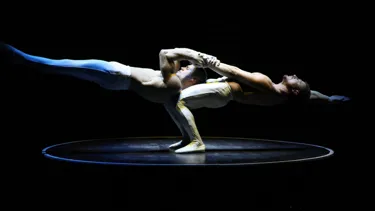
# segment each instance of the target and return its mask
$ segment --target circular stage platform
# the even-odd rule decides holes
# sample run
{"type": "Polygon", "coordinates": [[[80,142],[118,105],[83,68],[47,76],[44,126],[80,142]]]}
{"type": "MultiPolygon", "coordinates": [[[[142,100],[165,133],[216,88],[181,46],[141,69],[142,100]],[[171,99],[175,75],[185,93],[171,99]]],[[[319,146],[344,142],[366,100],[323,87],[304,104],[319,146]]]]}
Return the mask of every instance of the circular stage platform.
{"type": "Polygon", "coordinates": [[[177,154],[169,150],[168,146],[181,140],[176,137],[131,137],[129,138],[103,139],[87,140],[70,142],[49,146],[42,151],[45,157],[56,160],[60,160],[70,162],[109,165],[142,166],[235,166],[287,163],[308,161],[326,158],[334,154],[333,150],[320,146],[302,143],[273,140],[220,137],[204,137],[206,148],[206,152],[181,154],[177,154]]]}

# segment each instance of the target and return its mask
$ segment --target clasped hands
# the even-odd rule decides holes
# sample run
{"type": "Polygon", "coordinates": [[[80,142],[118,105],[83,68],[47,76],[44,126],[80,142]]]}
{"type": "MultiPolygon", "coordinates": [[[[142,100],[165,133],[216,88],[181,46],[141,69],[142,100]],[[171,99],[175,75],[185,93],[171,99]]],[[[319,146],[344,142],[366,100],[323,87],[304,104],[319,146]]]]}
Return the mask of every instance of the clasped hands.
{"type": "Polygon", "coordinates": [[[197,67],[204,68],[208,67],[208,68],[212,67],[216,67],[220,65],[220,60],[219,60],[214,56],[199,52],[197,52],[197,56],[196,61],[193,62],[193,64],[197,67]]]}

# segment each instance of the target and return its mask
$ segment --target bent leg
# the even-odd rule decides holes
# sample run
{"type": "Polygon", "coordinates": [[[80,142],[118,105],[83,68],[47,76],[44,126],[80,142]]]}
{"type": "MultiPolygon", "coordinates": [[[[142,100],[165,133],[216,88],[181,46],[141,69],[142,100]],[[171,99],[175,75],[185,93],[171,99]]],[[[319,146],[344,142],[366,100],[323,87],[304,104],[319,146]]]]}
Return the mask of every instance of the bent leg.
{"type": "Polygon", "coordinates": [[[183,101],[179,101],[176,106],[174,112],[176,116],[177,121],[179,121],[184,131],[186,132],[190,139],[190,143],[189,143],[185,146],[181,145],[183,146],[174,152],[178,153],[199,152],[204,152],[205,150],[205,146],[199,133],[197,126],[195,122],[195,119],[191,111],[186,107],[184,102],[183,101]]]}
{"type": "Polygon", "coordinates": [[[190,139],[190,143],[175,151],[177,153],[205,151],[205,147],[196,125],[194,117],[190,109],[196,109],[204,107],[211,108],[217,108],[225,106],[232,98],[230,86],[226,83],[218,83],[214,84],[201,84],[195,85],[183,90],[180,95],[178,101],[173,108],[170,109],[176,117],[183,130],[187,133],[190,139]]]}
{"type": "Polygon", "coordinates": [[[55,74],[71,76],[82,80],[94,82],[94,83],[98,84],[104,88],[113,89],[114,84],[121,82],[122,83],[126,83],[129,78],[125,78],[130,76],[130,71],[125,70],[118,70],[118,65],[114,67],[113,63],[101,60],[95,59],[80,60],[64,59],[51,59],[43,57],[31,55],[21,51],[9,45],[5,44],[6,50],[12,54],[12,58],[13,62],[35,68],[45,73],[50,74],[55,74]],[[119,71],[121,73],[119,76],[119,71]]]}
{"type": "Polygon", "coordinates": [[[182,140],[169,146],[169,149],[174,150],[175,150],[182,147],[187,145],[191,140],[190,141],[190,137],[187,132],[183,127],[178,119],[178,115],[179,115],[176,110],[176,105],[173,103],[167,103],[163,105],[171,117],[175,124],[176,124],[180,131],[182,136],[182,140]]]}

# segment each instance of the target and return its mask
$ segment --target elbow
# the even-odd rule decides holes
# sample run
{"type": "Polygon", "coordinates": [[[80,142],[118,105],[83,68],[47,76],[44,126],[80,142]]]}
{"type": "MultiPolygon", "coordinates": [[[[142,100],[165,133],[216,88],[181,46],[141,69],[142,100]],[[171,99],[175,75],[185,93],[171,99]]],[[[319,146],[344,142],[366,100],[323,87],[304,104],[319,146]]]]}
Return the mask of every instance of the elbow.
{"type": "Polygon", "coordinates": [[[159,58],[167,59],[168,60],[173,59],[173,57],[169,50],[167,49],[164,49],[160,50],[159,54],[159,58]]]}
{"type": "Polygon", "coordinates": [[[168,51],[164,49],[162,49],[159,53],[159,58],[161,61],[165,61],[168,60],[168,51]]]}
{"type": "Polygon", "coordinates": [[[165,49],[161,49],[159,53],[159,56],[164,56],[169,52],[165,49]]]}
{"type": "Polygon", "coordinates": [[[171,54],[171,50],[173,49],[161,49],[159,53],[159,55],[169,56],[167,55],[170,54],[171,54]]]}

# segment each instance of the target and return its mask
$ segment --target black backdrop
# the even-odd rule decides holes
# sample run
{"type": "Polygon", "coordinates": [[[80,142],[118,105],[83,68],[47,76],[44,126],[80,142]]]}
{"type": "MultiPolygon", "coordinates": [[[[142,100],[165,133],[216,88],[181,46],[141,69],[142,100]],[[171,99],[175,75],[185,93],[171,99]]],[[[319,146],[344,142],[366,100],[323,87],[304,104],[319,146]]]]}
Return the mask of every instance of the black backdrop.
{"type": "MultiPolygon", "coordinates": [[[[198,25],[173,27],[172,23],[164,25],[156,21],[125,24],[120,27],[111,24],[92,21],[73,25],[63,24],[63,20],[58,27],[48,27],[36,24],[32,28],[20,27],[9,36],[4,36],[3,41],[31,54],[54,58],[87,59],[91,58],[116,61],[133,66],[158,68],[158,53],[163,48],[186,47],[217,56],[222,62],[234,65],[248,71],[257,71],[268,75],[274,82],[278,82],[283,74],[295,74],[309,82],[311,88],[328,95],[345,95],[355,100],[355,93],[348,83],[353,77],[346,72],[347,65],[339,62],[334,36],[329,34],[319,36],[311,31],[296,27],[263,25],[252,25],[246,28],[238,22],[198,25]]],[[[20,173],[16,187],[31,194],[35,191],[43,191],[54,178],[47,177],[48,167],[41,151],[44,147],[58,143],[82,139],[145,136],[180,136],[179,131],[162,106],[148,102],[131,92],[114,92],[103,90],[93,84],[67,77],[44,75],[26,67],[21,68],[2,63],[3,94],[2,98],[4,129],[4,150],[12,173],[20,173]]],[[[274,139],[317,144],[333,149],[335,153],[334,162],[324,169],[329,169],[329,175],[318,179],[338,197],[348,197],[343,193],[353,186],[349,182],[343,186],[339,179],[347,177],[348,169],[346,161],[350,159],[354,134],[353,102],[339,105],[321,105],[313,104],[301,109],[294,109],[283,106],[273,107],[263,107],[243,105],[232,102],[224,108],[192,110],[202,136],[223,136],[274,139]]],[[[39,201],[46,203],[50,198],[43,194],[39,201]]],[[[217,77],[217,73],[209,72],[209,77],[217,77]]],[[[332,196],[326,193],[324,197],[332,196]]],[[[332,200],[325,198],[324,202],[332,200]]]]}

